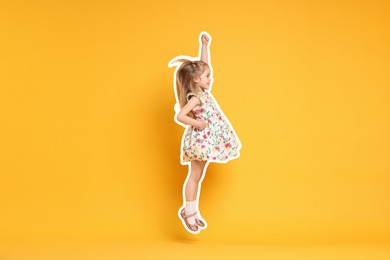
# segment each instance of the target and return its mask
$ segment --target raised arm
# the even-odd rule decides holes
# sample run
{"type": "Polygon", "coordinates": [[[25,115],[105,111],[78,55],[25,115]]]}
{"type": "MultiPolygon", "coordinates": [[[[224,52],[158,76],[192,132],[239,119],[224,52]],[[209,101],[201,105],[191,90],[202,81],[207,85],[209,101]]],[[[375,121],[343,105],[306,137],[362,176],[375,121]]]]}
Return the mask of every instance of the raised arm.
{"type": "Polygon", "coordinates": [[[200,55],[200,60],[204,61],[205,62],[210,66],[209,51],[209,43],[210,39],[207,33],[202,33],[201,38],[200,55]]]}

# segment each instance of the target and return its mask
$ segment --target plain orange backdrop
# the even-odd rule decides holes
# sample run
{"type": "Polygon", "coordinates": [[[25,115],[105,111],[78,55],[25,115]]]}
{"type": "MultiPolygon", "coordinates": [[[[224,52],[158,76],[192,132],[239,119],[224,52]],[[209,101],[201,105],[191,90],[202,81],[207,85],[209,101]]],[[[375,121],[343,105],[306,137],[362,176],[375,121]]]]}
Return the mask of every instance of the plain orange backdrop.
{"type": "Polygon", "coordinates": [[[0,6],[0,211],[0,240],[4,243],[12,241],[107,239],[133,241],[166,241],[188,239],[207,242],[246,243],[278,243],[345,242],[390,243],[390,149],[390,76],[389,2],[385,1],[250,1],[237,1],[1,1],[0,6]],[[167,66],[168,61],[179,55],[197,56],[198,52],[198,35],[206,30],[212,37],[210,58],[214,71],[213,95],[233,126],[243,145],[240,158],[225,164],[210,164],[202,185],[199,207],[209,227],[195,237],[185,230],[176,214],[182,202],[181,192],[188,168],[179,164],[180,142],[184,128],[174,122],[173,69],[167,66]]]}

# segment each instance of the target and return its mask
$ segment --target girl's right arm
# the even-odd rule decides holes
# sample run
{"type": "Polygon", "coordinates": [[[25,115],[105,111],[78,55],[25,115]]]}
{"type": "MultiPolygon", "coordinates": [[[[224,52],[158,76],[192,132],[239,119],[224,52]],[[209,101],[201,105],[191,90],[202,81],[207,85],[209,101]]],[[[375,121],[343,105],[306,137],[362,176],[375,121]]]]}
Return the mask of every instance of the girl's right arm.
{"type": "Polygon", "coordinates": [[[200,60],[201,60],[205,62],[210,65],[209,55],[208,53],[208,49],[209,39],[206,34],[203,34],[201,37],[202,45],[201,43],[200,60]]]}
{"type": "Polygon", "coordinates": [[[176,119],[180,122],[185,123],[183,124],[194,126],[198,128],[199,130],[203,130],[206,126],[206,124],[204,122],[196,120],[188,116],[188,113],[196,106],[200,104],[200,100],[196,97],[193,97],[188,101],[186,105],[183,106],[183,107],[177,115],[176,119]]]}

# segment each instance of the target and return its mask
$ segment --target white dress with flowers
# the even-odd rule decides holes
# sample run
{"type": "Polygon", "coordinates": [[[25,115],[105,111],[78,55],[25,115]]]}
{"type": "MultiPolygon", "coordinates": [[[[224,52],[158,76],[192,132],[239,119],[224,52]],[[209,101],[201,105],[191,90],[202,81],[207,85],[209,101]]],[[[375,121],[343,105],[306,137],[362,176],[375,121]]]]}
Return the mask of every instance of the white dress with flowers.
{"type": "Polygon", "coordinates": [[[202,131],[193,126],[187,126],[183,135],[182,142],[181,159],[181,163],[185,164],[193,160],[207,160],[213,162],[217,162],[224,163],[240,156],[239,151],[241,148],[241,144],[234,130],[218,106],[215,100],[210,93],[205,90],[197,95],[193,93],[189,93],[187,96],[187,102],[192,96],[196,96],[200,99],[201,104],[194,107],[192,111],[198,120],[208,123],[208,125],[202,131]]]}

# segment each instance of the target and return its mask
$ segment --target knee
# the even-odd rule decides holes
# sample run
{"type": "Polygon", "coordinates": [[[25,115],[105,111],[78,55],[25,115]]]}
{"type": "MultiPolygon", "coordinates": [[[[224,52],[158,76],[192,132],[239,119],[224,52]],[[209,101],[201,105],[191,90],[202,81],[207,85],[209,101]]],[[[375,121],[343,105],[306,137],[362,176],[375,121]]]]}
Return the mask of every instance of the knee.
{"type": "Polygon", "coordinates": [[[196,172],[192,172],[191,175],[192,180],[196,182],[199,182],[201,177],[202,172],[200,171],[196,172]]]}
{"type": "Polygon", "coordinates": [[[193,180],[191,181],[199,182],[202,176],[204,169],[205,164],[204,164],[200,162],[193,162],[193,164],[191,166],[191,173],[190,178],[193,180]]]}

